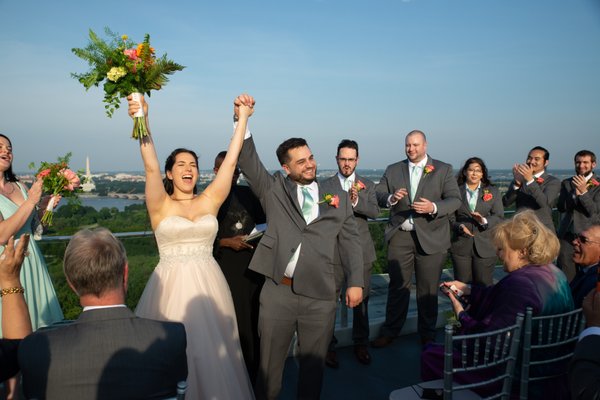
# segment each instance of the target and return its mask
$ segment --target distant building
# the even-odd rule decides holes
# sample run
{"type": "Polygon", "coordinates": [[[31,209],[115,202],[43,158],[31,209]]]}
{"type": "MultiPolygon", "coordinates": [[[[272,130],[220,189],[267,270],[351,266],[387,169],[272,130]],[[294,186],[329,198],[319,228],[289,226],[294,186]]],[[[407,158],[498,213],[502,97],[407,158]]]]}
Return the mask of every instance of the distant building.
{"type": "Polygon", "coordinates": [[[86,157],[86,173],[84,177],[84,182],[82,185],[82,189],[84,193],[88,193],[94,191],[96,188],[94,183],[92,179],[92,175],[90,170],[90,166],[89,157],[90,156],[86,157]]]}

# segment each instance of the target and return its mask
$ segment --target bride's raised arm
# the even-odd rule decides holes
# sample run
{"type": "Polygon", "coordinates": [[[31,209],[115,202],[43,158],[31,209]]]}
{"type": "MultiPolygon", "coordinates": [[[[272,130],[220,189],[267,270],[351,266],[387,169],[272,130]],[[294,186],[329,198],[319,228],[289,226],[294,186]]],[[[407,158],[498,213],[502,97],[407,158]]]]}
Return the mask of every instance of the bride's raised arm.
{"type": "MultiPolygon", "coordinates": [[[[146,205],[148,210],[152,225],[154,226],[155,222],[159,222],[161,210],[167,198],[167,194],[164,188],[162,178],[160,167],[153,141],[149,125],[148,116],[148,106],[143,96],[140,96],[140,101],[142,105],[148,129],[148,135],[144,137],[140,140],[140,150],[144,166],[146,179],[145,188],[146,205]]],[[[129,107],[128,112],[131,117],[139,110],[140,106],[137,101],[133,100],[131,95],[127,97],[129,107]]]]}
{"type": "Polygon", "coordinates": [[[236,115],[238,119],[236,127],[225,157],[213,182],[205,189],[204,194],[213,202],[215,215],[230,192],[232,179],[243,143],[249,117],[253,114],[255,101],[251,95],[244,94],[237,97],[234,104],[236,108],[236,115]]]}

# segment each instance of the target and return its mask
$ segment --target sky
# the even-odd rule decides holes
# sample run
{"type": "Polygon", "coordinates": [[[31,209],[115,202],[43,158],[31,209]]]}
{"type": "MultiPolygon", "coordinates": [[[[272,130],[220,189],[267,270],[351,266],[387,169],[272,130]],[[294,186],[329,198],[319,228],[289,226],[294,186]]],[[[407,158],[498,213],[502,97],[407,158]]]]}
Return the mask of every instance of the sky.
{"type": "Polygon", "coordinates": [[[105,116],[102,87],[86,90],[69,74],[86,72],[89,66],[72,54],[70,49],[87,45],[89,28],[104,37],[104,26],[139,42],[147,32],[156,51],[187,67],[150,98],[150,124],[161,164],[173,148],[188,147],[200,154],[200,169],[211,169],[215,154],[227,147],[232,131],[232,101],[239,93],[253,94],[258,104],[249,124],[264,164],[271,169],[279,168],[274,152],[278,144],[290,137],[306,137],[321,169],[334,168],[337,143],[346,137],[358,141],[360,148],[359,168],[381,168],[405,158],[404,137],[415,128],[427,133],[429,155],[459,168],[468,157],[481,156],[492,169],[509,168],[516,162],[524,162],[529,149],[540,144],[550,151],[550,169],[572,169],[574,152],[587,148],[600,156],[600,0],[396,0],[160,1],[0,0],[0,132],[12,138],[15,170],[26,172],[30,162],[51,161],[71,151],[73,169],[84,168],[86,155],[90,158],[92,171],[142,171],[137,141],[130,139],[132,124],[124,103],[111,119],[105,116]]]}

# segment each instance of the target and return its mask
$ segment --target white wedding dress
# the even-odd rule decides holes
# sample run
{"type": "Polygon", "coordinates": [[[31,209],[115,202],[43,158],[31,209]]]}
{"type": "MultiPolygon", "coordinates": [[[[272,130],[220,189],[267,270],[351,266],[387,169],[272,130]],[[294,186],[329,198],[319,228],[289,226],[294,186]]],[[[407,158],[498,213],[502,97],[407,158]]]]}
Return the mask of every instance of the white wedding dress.
{"type": "Polygon", "coordinates": [[[160,260],[146,286],[136,309],[136,314],[141,317],[160,320],[184,322],[187,336],[188,384],[186,399],[207,399],[211,400],[250,399],[254,398],[240,347],[235,312],[229,288],[219,266],[213,258],[213,244],[219,225],[214,215],[205,215],[195,221],[177,216],[170,216],[161,221],[155,231],[160,256],[160,260]]]}

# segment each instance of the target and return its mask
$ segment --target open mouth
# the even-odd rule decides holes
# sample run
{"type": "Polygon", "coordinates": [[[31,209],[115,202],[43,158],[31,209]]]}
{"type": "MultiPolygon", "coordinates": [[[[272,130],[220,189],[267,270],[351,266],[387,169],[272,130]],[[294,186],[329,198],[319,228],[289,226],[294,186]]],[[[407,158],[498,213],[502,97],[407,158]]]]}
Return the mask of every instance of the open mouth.
{"type": "Polygon", "coordinates": [[[192,183],[193,180],[193,176],[191,175],[183,175],[182,178],[183,181],[188,183],[192,183]]]}

